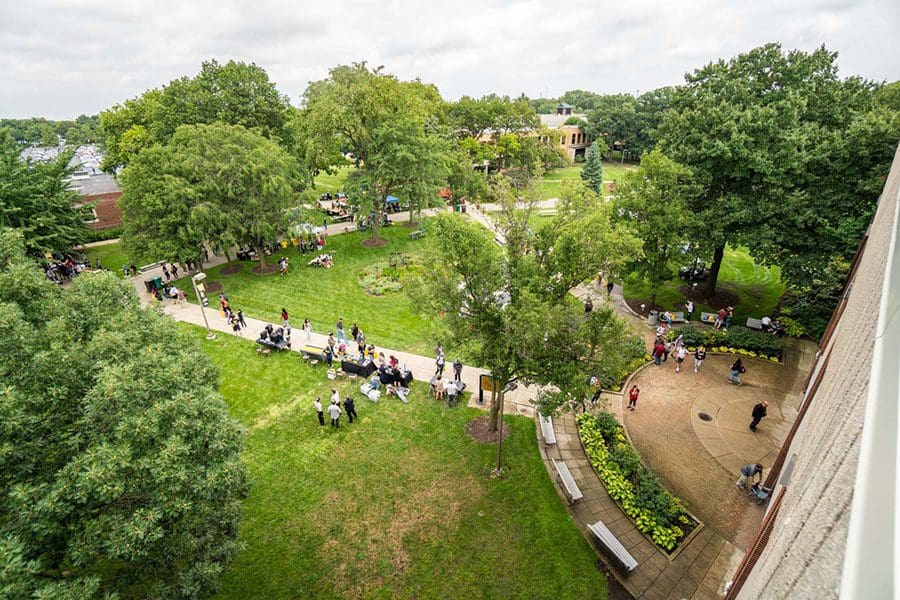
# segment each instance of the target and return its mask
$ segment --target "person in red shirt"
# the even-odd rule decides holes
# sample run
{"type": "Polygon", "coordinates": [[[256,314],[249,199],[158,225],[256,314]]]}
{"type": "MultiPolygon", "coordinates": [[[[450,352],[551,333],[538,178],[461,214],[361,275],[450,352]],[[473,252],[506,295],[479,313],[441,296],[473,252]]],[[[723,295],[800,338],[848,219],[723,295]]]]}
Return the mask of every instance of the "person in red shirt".
{"type": "Polygon", "coordinates": [[[654,363],[658,366],[661,364],[662,358],[665,353],[665,345],[660,338],[658,338],[655,345],[653,352],[654,363]]]}
{"type": "Polygon", "coordinates": [[[637,385],[633,385],[629,392],[629,399],[628,410],[635,410],[636,405],[639,395],[640,391],[637,385]]]}

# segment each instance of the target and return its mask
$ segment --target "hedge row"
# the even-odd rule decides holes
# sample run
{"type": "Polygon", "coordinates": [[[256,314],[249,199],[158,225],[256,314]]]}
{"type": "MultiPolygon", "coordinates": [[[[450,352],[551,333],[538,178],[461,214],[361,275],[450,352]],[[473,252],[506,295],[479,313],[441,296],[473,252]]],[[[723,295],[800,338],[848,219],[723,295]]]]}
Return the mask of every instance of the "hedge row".
{"type": "Polygon", "coordinates": [[[669,331],[668,337],[673,340],[681,335],[686,346],[691,349],[703,344],[710,351],[732,352],[749,356],[757,356],[776,361],[780,360],[782,356],[783,342],[781,338],[768,333],[761,333],[752,331],[744,327],[734,326],[726,330],[717,330],[710,328],[678,327],[669,331]]]}
{"type": "Polygon", "coordinates": [[[617,501],[639,530],[650,536],[657,545],[669,553],[697,526],[696,521],[685,511],[679,500],[664,488],[655,474],[644,466],[637,453],[628,442],[622,427],[611,413],[602,412],[597,415],[583,414],[576,417],[580,436],[590,461],[612,498],[617,501]]]}

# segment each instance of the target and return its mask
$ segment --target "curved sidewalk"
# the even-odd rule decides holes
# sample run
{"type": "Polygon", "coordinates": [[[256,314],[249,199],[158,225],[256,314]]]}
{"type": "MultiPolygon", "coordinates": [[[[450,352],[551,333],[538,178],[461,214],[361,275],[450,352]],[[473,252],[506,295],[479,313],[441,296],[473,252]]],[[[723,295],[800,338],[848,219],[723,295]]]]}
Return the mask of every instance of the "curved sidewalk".
{"type": "MultiPolygon", "coordinates": [[[[708,527],[702,527],[672,560],[644,536],[611,498],[593,469],[579,439],[574,417],[571,413],[566,413],[553,421],[557,445],[546,446],[541,438],[540,425],[536,426],[540,451],[551,480],[556,480],[556,472],[551,460],[565,461],[584,496],[582,500],[567,507],[570,515],[592,545],[596,546],[587,526],[601,520],[638,562],[638,568],[625,578],[601,550],[600,555],[608,569],[634,598],[650,600],[681,599],[711,600],[722,597],[721,585],[727,573],[733,571],[742,553],[708,527]]],[[[567,501],[558,485],[557,490],[563,502],[567,501]]]]}

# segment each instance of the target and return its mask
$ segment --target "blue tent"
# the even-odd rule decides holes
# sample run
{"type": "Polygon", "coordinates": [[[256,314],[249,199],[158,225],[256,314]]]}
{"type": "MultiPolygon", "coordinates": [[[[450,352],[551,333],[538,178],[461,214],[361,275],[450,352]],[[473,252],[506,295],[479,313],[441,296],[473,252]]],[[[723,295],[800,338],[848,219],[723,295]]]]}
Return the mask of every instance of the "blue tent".
{"type": "Polygon", "coordinates": [[[390,195],[386,197],[386,203],[389,204],[399,204],[400,201],[399,198],[390,195]]]}

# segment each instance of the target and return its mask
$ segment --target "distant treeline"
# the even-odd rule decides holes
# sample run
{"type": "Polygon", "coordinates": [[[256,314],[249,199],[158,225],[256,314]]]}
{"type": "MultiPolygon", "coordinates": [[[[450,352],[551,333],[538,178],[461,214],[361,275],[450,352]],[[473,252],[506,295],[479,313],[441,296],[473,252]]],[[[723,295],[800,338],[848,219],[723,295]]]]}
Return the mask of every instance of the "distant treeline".
{"type": "Polygon", "coordinates": [[[74,120],[63,120],[57,121],[41,118],[19,119],[0,119],[0,129],[7,129],[16,141],[27,144],[37,143],[43,146],[52,146],[57,144],[60,136],[69,144],[98,143],[101,139],[99,132],[99,115],[81,115],[74,120]]]}

